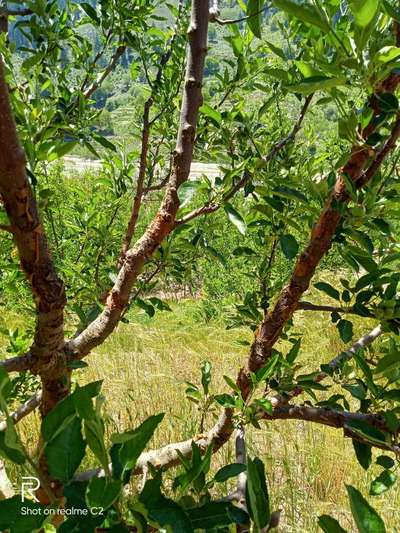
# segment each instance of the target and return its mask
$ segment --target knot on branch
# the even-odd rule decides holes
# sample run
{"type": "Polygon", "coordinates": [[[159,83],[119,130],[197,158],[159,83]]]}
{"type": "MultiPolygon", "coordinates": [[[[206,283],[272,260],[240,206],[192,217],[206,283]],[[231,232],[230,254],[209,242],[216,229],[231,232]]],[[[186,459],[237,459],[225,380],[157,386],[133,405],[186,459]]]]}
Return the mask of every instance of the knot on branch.
{"type": "Polygon", "coordinates": [[[120,293],[115,291],[110,291],[107,298],[106,303],[107,307],[111,310],[118,310],[123,311],[125,308],[126,304],[126,300],[122,298],[120,293]]]}
{"type": "Polygon", "coordinates": [[[30,369],[33,375],[39,375],[44,380],[49,378],[53,380],[64,375],[67,367],[67,357],[63,350],[55,352],[48,357],[36,357],[32,359],[32,363],[30,369]]]}
{"type": "Polygon", "coordinates": [[[201,89],[202,85],[202,82],[192,77],[188,77],[185,83],[185,84],[186,89],[201,89]]]}

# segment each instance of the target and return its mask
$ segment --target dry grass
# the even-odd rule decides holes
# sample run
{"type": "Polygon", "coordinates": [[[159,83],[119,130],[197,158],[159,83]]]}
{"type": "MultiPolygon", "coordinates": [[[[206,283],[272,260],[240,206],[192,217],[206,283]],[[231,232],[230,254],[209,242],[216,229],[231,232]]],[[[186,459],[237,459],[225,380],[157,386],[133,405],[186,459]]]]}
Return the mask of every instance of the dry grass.
{"type": "MultiPolygon", "coordinates": [[[[152,443],[152,447],[188,438],[198,431],[199,416],[193,405],[184,398],[185,380],[199,381],[201,361],[208,359],[213,365],[212,391],[220,393],[227,389],[222,377],[225,373],[233,377],[246,357],[246,348],[235,341],[251,338],[251,332],[238,330],[227,330],[217,321],[205,324],[198,318],[196,302],[187,301],[175,306],[174,313],[158,313],[153,320],[137,313],[129,325],[121,324],[115,334],[87,360],[90,368],[76,372],[76,379],[82,383],[104,378],[103,391],[107,399],[106,408],[109,431],[130,429],[151,414],[166,411],[166,416],[152,443]]],[[[349,532],[354,531],[345,490],[345,483],[350,483],[367,495],[370,480],[380,471],[374,466],[366,475],[355,459],[351,442],[337,430],[298,421],[275,421],[265,425],[262,431],[252,430],[248,433],[249,451],[262,457],[266,462],[273,507],[283,509],[280,533],[310,533],[318,531],[317,516],[323,513],[333,514],[349,532]]],[[[305,333],[302,352],[302,361],[308,371],[316,369],[322,361],[327,361],[344,348],[335,329],[326,314],[298,312],[295,321],[296,330],[305,333]]],[[[395,488],[380,497],[367,497],[382,514],[389,532],[400,531],[400,488],[395,488]]],[[[231,442],[214,457],[213,468],[235,459],[231,442]]],[[[22,423],[24,436],[32,446],[35,438],[32,431],[36,417],[22,423]]],[[[369,325],[356,322],[356,334],[364,334],[369,325]]],[[[213,424],[210,416],[208,423],[213,424]]]]}

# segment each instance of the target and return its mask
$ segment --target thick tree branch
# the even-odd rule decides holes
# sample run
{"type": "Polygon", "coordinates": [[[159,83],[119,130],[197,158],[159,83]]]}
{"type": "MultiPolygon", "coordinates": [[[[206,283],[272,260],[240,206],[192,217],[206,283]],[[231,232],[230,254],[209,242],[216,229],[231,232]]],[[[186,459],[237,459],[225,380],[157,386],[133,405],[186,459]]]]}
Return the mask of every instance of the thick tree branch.
{"type": "Polygon", "coordinates": [[[85,356],[96,346],[102,343],[115,329],[129,301],[131,290],[147,260],[151,257],[165,238],[175,228],[175,218],[179,207],[178,188],[189,178],[199,108],[202,102],[202,85],[204,65],[207,48],[208,10],[208,0],[193,0],[191,20],[188,32],[189,43],[186,72],[179,130],[174,154],[172,171],[163,201],[158,212],[144,234],[130,250],[126,253],[125,260],[120,270],[116,281],[110,293],[104,310],[82,333],[68,343],[66,347],[72,358],[79,358],[85,356]]]}
{"type": "Polygon", "coordinates": [[[383,431],[391,433],[386,424],[384,417],[378,414],[368,414],[357,412],[349,412],[303,405],[279,405],[273,409],[272,415],[263,412],[262,417],[267,420],[296,419],[325,425],[336,428],[343,428],[344,435],[352,438],[364,443],[399,454],[400,448],[398,444],[382,444],[368,440],[352,430],[350,426],[352,422],[362,422],[383,431]]]}
{"type": "MultiPolygon", "coordinates": [[[[176,227],[183,225],[200,216],[210,214],[216,211],[222,207],[224,203],[228,201],[251,180],[251,176],[246,170],[242,177],[223,197],[222,201],[213,200],[203,206],[192,211],[180,219],[176,220],[176,227]]],[[[299,116],[290,133],[275,144],[273,146],[268,153],[263,159],[265,163],[269,162],[288,144],[294,140],[297,134],[300,129],[312,98],[310,94],[306,99],[301,109],[299,116]]]]}
{"type": "Polygon", "coordinates": [[[19,356],[7,359],[0,361],[0,366],[5,370],[10,373],[11,372],[22,372],[31,369],[34,364],[34,358],[32,352],[27,352],[26,354],[19,356]]]}
{"type": "MultiPolygon", "coordinates": [[[[156,468],[166,470],[177,465],[181,464],[179,453],[186,457],[191,457],[192,451],[192,443],[195,442],[200,448],[203,454],[211,444],[215,454],[230,438],[234,430],[232,422],[233,411],[227,408],[222,413],[214,427],[208,433],[199,435],[185,441],[170,444],[159,449],[142,453],[139,458],[132,475],[142,475],[149,463],[156,468]]],[[[96,476],[104,477],[104,469],[95,469],[89,471],[80,473],[75,476],[75,480],[84,481],[96,476]]]]}
{"type": "MultiPolygon", "coordinates": [[[[365,141],[375,130],[376,118],[380,116],[382,112],[379,103],[379,94],[386,92],[394,92],[400,83],[400,75],[392,72],[376,89],[376,93],[369,99],[369,105],[373,113],[373,117],[367,127],[357,137],[365,140],[363,144],[358,143],[353,146],[350,158],[339,174],[333,191],[328,199],[322,212],[312,231],[308,245],[298,258],[289,283],[281,292],[271,312],[266,315],[255,337],[246,369],[241,370],[238,377],[238,383],[245,398],[249,394],[250,388],[249,371],[255,372],[264,365],[271,353],[272,348],[279,338],[285,325],[297,308],[301,297],[308,288],[316,268],[331,246],[333,237],[341,219],[341,211],[340,207],[348,202],[349,196],[346,187],[346,179],[350,179],[357,187],[359,178],[364,175],[370,179],[380,167],[383,161],[394,147],[399,135],[397,120],[394,124],[391,135],[377,156],[367,168],[367,164],[372,156],[371,149],[365,141]]],[[[400,39],[400,27],[396,24],[397,39],[400,39]]],[[[362,179],[359,185],[364,185],[367,179],[362,179]]]]}
{"type": "Polygon", "coordinates": [[[13,229],[13,236],[19,255],[22,268],[30,285],[36,304],[37,318],[33,345],[30,350],[32,358],[33,370],[41,375],[43,385],[42,412],[48,412],[68,391],[68,380],[64,379],[66,371],[66,362],[62,351],[64,343],[63,317],[66,300],[64,286],[57,274],[51,257],[43,227],[25,169],[25,155],[18,138],[10,104],[4,66],[0,57],[0,192],[4,206],[13,229]]]}

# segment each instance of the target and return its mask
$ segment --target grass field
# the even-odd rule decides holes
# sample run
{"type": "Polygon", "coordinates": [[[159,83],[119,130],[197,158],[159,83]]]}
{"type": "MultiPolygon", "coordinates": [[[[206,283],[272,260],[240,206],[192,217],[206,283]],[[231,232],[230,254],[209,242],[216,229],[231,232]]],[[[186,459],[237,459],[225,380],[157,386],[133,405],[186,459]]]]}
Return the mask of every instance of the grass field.
{"type": "MultiPolygon", "coordinates": [[[[173,305],[174,312],[160,312],[152,319],[140,313],[133,315],[131,324],[121,324],[114,335],[88,358],[89,368],[75,372],[76,379],[82,383],[104,378],[103,391],[107,399],[106,408],[109,432],[131,428],[151,414],[166,412],[166,416],[152,443],[154,447],[185,439],[199,431],[199,417],[194,405],[185,399],[185,380],[199,382],[201,362],[207,359],[213,364],[212,392],[219,393],[227,391],[222,376],[226,374],[234,378],[239,367],[246,359],[246,348],[236,341],[245,339],[251,340],[252,333],[245,330],[227,330],[221,321],[202,322],[196,301],[183,301],[173,305]]],[[[388,532],[400,531],[400,488],[395,488],[380,497],[368,497],[369,483],[381,470],[373,465],[367,475],[356,461],[350,439],[344,439],[341,431],[298,421],[273,421],[263,425],[262,431],[250,430],[247,434],[249,453],[259,455],[266,463],[273,508],[282,510],[280,533],[311,533],[318,530],[317,518],[322,512],[336,516],[347,531],[355,531],[346,496],[345,483],[352,484],[364,493],[374,507],[382,513],[388,532]]],[[[302,361],[309,372],[318,368],[319,364],[329,360],[343,349],[335,327],[330,323],[328,314],[298,312],[294,323],[298,331],[307,332],[302,347],[302,361]]],[[[229,461],[234,462],[233,443],[229,442],[213,459],[213,469],[229,461]]],[[[33,431],[38,421],[37,415],[32,415],[22,423],[22,431],[31,443],[35,441],[33,431]]],[[[371,324],[356,323],[355,334],[364,334],[371,324]]],[[[213,423],[211,415],[207,421],[209,426],[213,423]]]]}

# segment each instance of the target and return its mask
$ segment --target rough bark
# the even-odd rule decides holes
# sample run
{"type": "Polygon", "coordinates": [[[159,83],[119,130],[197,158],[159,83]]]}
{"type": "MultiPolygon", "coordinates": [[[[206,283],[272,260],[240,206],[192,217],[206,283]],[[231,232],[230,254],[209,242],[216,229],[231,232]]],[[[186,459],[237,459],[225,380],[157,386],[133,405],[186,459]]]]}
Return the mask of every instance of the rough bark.
{"type": "MultiPolygon", "coordinates": [[[[64,309],[66,301],[64,286],[56,272],[48,246],[44,230],[25,168],[25,154],[19,141],[11,108],[3,61],[0,57],[0,192],[4,207],[9,218],[15,245],[18,251],[21,265],[31,289],[36,304],[36,321],[34,337],[29,356],[29,368],[32,372],[40,375],[42,387],[40,410],[43,417],[62,399],[70,392],[70,375],[64,350],[64,309]]],[[[43,454],[38,461],[42,479],[57,492],[62,489],[59,483],[52,483],[49,477],[45,459],[43,454]]]]}
{"type": "Polygon", "coordinates": [[[69,390],[66,374],[66,362],[63,353],[64,338],[63,315],[66,300],[64,286],[56,272],[50,253],[31,187],[25,169],[25,155],[18,138],[10,103],[3,62],[0,59],[0,115],[2,119],[0,123],[0,192],[12,229],[14,241],[18,251],[22,268],[30,285],[35,300],[37,315],[34,341],[30,350],[32,370],[42,376],[43,392],[41,411],[45,415],[69,390]]]}
{"type": "MultiPolygon", "coordinates": [[[[272,348],[279,338],[285,325],[298,307],[300,299],[308,287],[318,265],[332,245],[332,240],[341,219],[341,207],[348,202],[349,196],[346,186],[346,179],[351,180],[356,187],[363,186],[377,171],[384,160],[393,148],[400,134],[398,120],[394,123],[391,135],[377,155],[366,142],[368,138],[375,130],[375,119],[379,117],[381,110],[379,102],[379,94],[383,93],[394,92],[400,83],[400,74],[392,73],[376,87],[375,93],[367,103],[373,112],[373,117],[368,126],[359,132],[358,139],[362,139],[352,147],[350,158],[339,173],[334,189],[326,202],[323,210],[312,231],[308,245],[298,258],[288,285],[281,292],[271,312],[267,314],[257,331],[252,346],[246,369],[241,370],[238,377],[238,383],[244,397],[248,396],[250,390],[249,371],[255,372],[264,365],[271,353],[272,348]]],[[[395,23],[396,43],[400,41],[400,26],[395,23]]]]}
{"type": "Polygon", "coordinates": [[[188,32],[189,44],[179,131],[173,158],[173,167],[164,198],[158,212],[144,234],[126,254],[124,262],[120,270],[116,281],[107,299],[105,308],[98,318],[93,322],[77,337],[69,342],[67,348],[72,357],[82,357],[89,353],[94,347],[102,343],[115,328],[128,304],[132,287],[146,262],[160,245],[167,235],[174,229],[176,215],[179,208],[179,200],[177,192],[180,185],[188,179],[192,159],[198,111],[202,103],[202,85],[204,64],[207,48],[208,12],[208,1],[202,0],[195,0],[192,4],[191,20],[188,32]]]}

